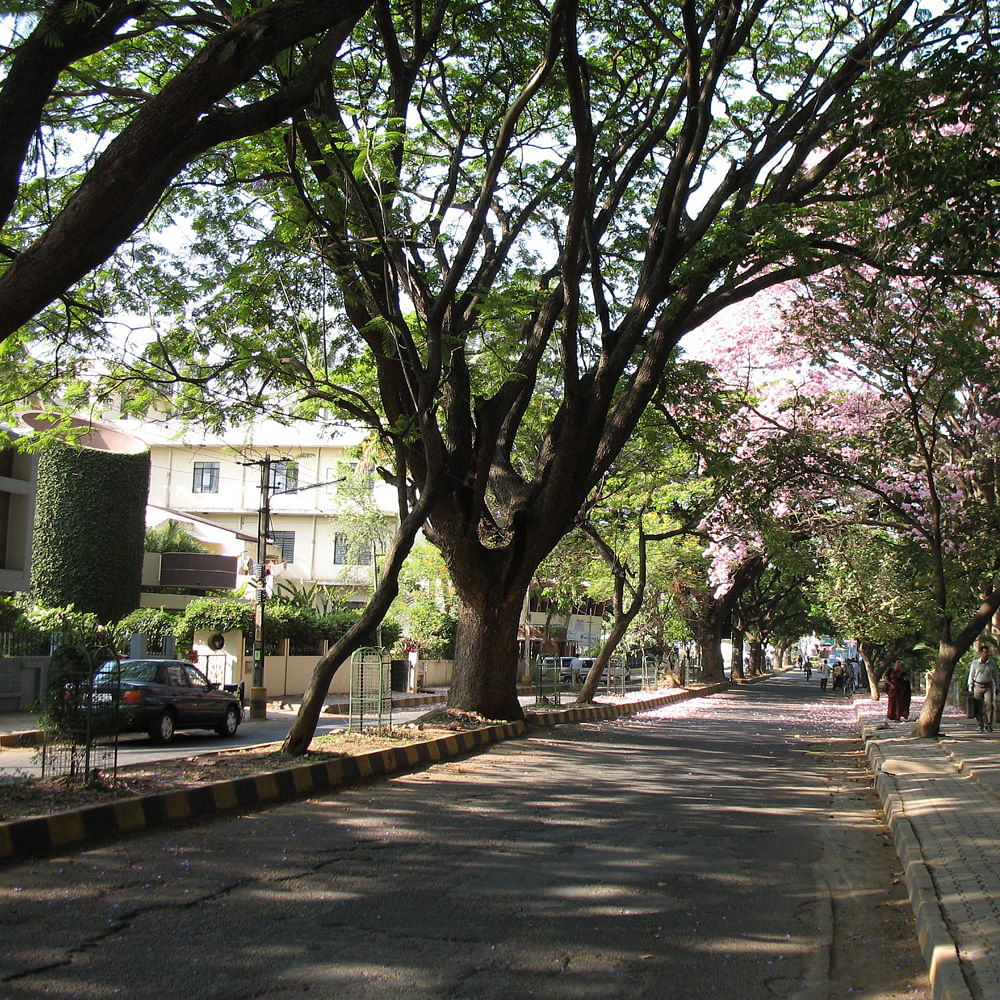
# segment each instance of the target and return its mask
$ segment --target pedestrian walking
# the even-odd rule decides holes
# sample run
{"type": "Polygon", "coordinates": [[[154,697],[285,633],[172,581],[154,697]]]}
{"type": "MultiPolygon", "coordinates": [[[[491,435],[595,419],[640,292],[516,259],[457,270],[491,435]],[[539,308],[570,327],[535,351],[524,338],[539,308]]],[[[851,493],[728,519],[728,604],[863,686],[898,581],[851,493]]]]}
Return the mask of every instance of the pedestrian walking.
{"type": "Polygon", "coordinates": [[[831,674],[831,672],[828,659],[822,659],[818,670],[818,674],[820,683],[820,690],[826,690],[831,674]]]}
{"type": "Polygon", "coordinates": [[[832,672],[832,689],[845,689],[846,671],[841,661],[834,661],[832,672]]]}
{"type": "Polygon", "coordinates": [[[993,730],[995,707],[995,691],[998,678],[997,665],[989,645],[984,642],[980,647],[980,657],[972,662],[969,673],[968,687],[969,695],[975,701],[975,715],[980,732],[993,730]]]}
{"type": "Polygon", "coordinates": [[[852,660],[848,660],[845,664],[844,681],[844,692],[846,696],[852,695],[858,686],[859,678],[856,661],[852,660]]]}
{"type": "Polygon", "coordinates": [[[912,690],[909,676],[901,660],[896,660],[893,666],[885,675],[884,687],[887,694],[887,719],[898,722],[909,718],[912,690]]]}

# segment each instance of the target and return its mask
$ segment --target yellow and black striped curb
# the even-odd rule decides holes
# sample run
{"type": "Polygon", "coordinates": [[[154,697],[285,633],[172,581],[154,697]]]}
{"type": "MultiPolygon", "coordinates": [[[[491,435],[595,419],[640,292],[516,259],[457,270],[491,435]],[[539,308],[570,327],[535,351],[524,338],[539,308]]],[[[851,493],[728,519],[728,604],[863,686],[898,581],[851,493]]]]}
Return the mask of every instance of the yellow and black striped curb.
{"type": "Polygon", "coordinates": [[[696,688],[686,688],[674,689],[665,694],[655,695],[626,702],[601,704],[548,709],[531,709],[525,713],[530,725],[551,726],[573,722],[602,721],[651,710],[663,706],[697,697],[703,697],[722,692],[730,688],[729,681],[696,688]]]}
{"type": "Polygon", "coordinates": [[[192,821],[213,815],[302,798],[348,784],[458,758],[490,744],[525,735],[527,728],[523,720],[459,733],[450,736],[363,754],[292,766],[264,773],[90,806],[46,816],[15,820],[0,824],[0,861],[24,858],[48,853],[88,841],[100,840],[164,825],[192,821]]]}

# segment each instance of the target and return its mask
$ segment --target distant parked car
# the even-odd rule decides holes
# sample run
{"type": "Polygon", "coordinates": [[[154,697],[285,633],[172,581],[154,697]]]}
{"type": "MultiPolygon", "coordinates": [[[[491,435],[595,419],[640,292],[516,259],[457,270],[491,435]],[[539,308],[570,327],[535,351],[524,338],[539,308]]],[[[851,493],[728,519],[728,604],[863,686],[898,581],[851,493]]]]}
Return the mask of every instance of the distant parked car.
{"type": "Polygon", "coordinates": [[[234,737],[242,719],[242,707],[236,695],[211,682],[196,666],[186,661],[150,659],[125,659],[118,661],[108,661],[99,668],[94,680],[94,697],[117,698],[119,706],[118,729],[123,732],[148,732],[157,743],[168,744],[179,729],[214,729],[224,738],[234,737]]]}

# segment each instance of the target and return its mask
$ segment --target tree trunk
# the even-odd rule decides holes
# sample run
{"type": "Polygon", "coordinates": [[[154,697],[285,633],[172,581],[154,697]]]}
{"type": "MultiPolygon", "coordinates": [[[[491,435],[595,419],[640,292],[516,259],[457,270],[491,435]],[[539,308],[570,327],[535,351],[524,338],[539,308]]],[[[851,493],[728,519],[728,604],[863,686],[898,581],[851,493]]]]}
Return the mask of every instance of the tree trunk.
{"type": "Polygon", "coordinates": [[[744,653],[745,639],[744,634],[741,630],[734,628],[732,634],[732,651],[731,676],[733,680],[743,680],[745,676],[744,668],[743,664],[744,660],[744,653]]]}
{"type": "Polygon", "coordinates": [[[495,584],[490,593],[469,595],[468,590],[460,591],[454,673],[447,706],[450,710],[473,712],[492,720],[514,720],[524,718],[516,690],[518,665],[517,630],[521,615],[523,592],[498,594],[499,584],[495,584]]]}
{"type": "Polygon", "coordinates": [[[597,691],[598,686],[611,657],[625,634],[632,619],[616,616],[616,621],[599,654],[591,668],[578,695],[578,703],[588,703],[592,702],[597,691]]]}
{"type": "MultiPolygon", "coordinates": [[[[699,603],[697,619],[689,622],[696,636],[702,657],[703,681],[707,683],[721,683],[726,681],[721,650],[722,631],[731,621],[734,606],[746,589],[760,576],[766,565],[762,556],[756,554],[746,559],[734,573],[728,591],[721,597],[711,596],[699,603]]],[[[733,663],[733,679],[740,676],[736,669],[742,670],[742,664],[733,663]]],[[[734,628],[734,660],[737,633],[734,628]]],[[[742,643],[741,633],[738,640],[742,643]]]]}
{"type": "MultiPolygon", "coordinates": [[[[639,569],[634,583],[629,583],[629,570],[591,522],[585,522],[580,526],[592,540],[611,571],[615,581],[613,595],[614,622],[609,636],[605,642],[582,687],[578,697],[578,703],[592,702],[602,675],[607,668],[608,662],[642,607],[646,584],[647,566],[647,538],[640,515],[639,528],[639,569]],[[626,590],[629,594],[628,605],[625,601],[626,590]]],[[[625,666],[623,662],[623,683],[625,666]]]]}
{"type": "Polygon", "coordinates": [[[875,646],[860,640],[858,642],[858,651],[865,668],[868,681],[870,694],[873,701],[878,701],[880,697],[878,677],[877,675],[875,657],[875,646]]]}
{"type": "Polygon", "coordinates": [[[781,669],[786,665],[790,644],[788,640],[783,640],[778,643],[776,651],[776,669],[781,669]]]}
{"type": "Polygon", "coordinates": [[[434,489],[426,491],[401,521],[387,553],[381,577],[369,603],[359,619],[333,646],[315,667],[297,716],[284,740],[281,750],[283,754],[299,756],[308,750],[334,674],[353,652],[371,640],[398,591],[398,576],[404,560],[409,553],[436,494],[434,489]]]}
{"type": "Polygon", "coordinates": [[[725,681],[724,665],[721,648],[722,624],[714,614],[702,623],[702,628],[698,630],[697,640],[701,657],[702,671],[702,680],[706,683],[720,683],[725,681]]]}
{"type": "Polygon", "coordinates": [[[961,653],[954,644],[941,641],[939,648],[939,657],[932,674],[920,715],[911,733],[914,737],[938,737],[940,728],[940,721],[947,702],[947,697],[957,661],[961,653]]]}
{"type": "Polygon", "coordinates": [[[961,656],[978,640],[984,629],[988,628],[1000,605],[1000,589],[994,589],[990,592],[982,594],[980,607],[957,636],[952,641],[951,619],[942,617],[938,662],[932,673],[928,689],[920,715],[911,734],[916,737],[927,737],[934,738],[939,735],[940,725],[956,664],[961,656]]]}

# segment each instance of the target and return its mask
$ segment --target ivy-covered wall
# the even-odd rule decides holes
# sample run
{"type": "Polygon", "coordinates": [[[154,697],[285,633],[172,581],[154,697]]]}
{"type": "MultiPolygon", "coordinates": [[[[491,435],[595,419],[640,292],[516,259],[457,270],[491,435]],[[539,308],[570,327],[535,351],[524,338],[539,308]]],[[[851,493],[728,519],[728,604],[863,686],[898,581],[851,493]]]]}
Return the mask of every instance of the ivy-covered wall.
{"type": "Polygon", "coordinates": [[[123,453],[55,444],[39,455],[30,596],[40,603],[57,608],[71,604],[78,610],[96,613],[100,622],[115,622],[139,606],[150,466],[149,452],[123,453]]]}

